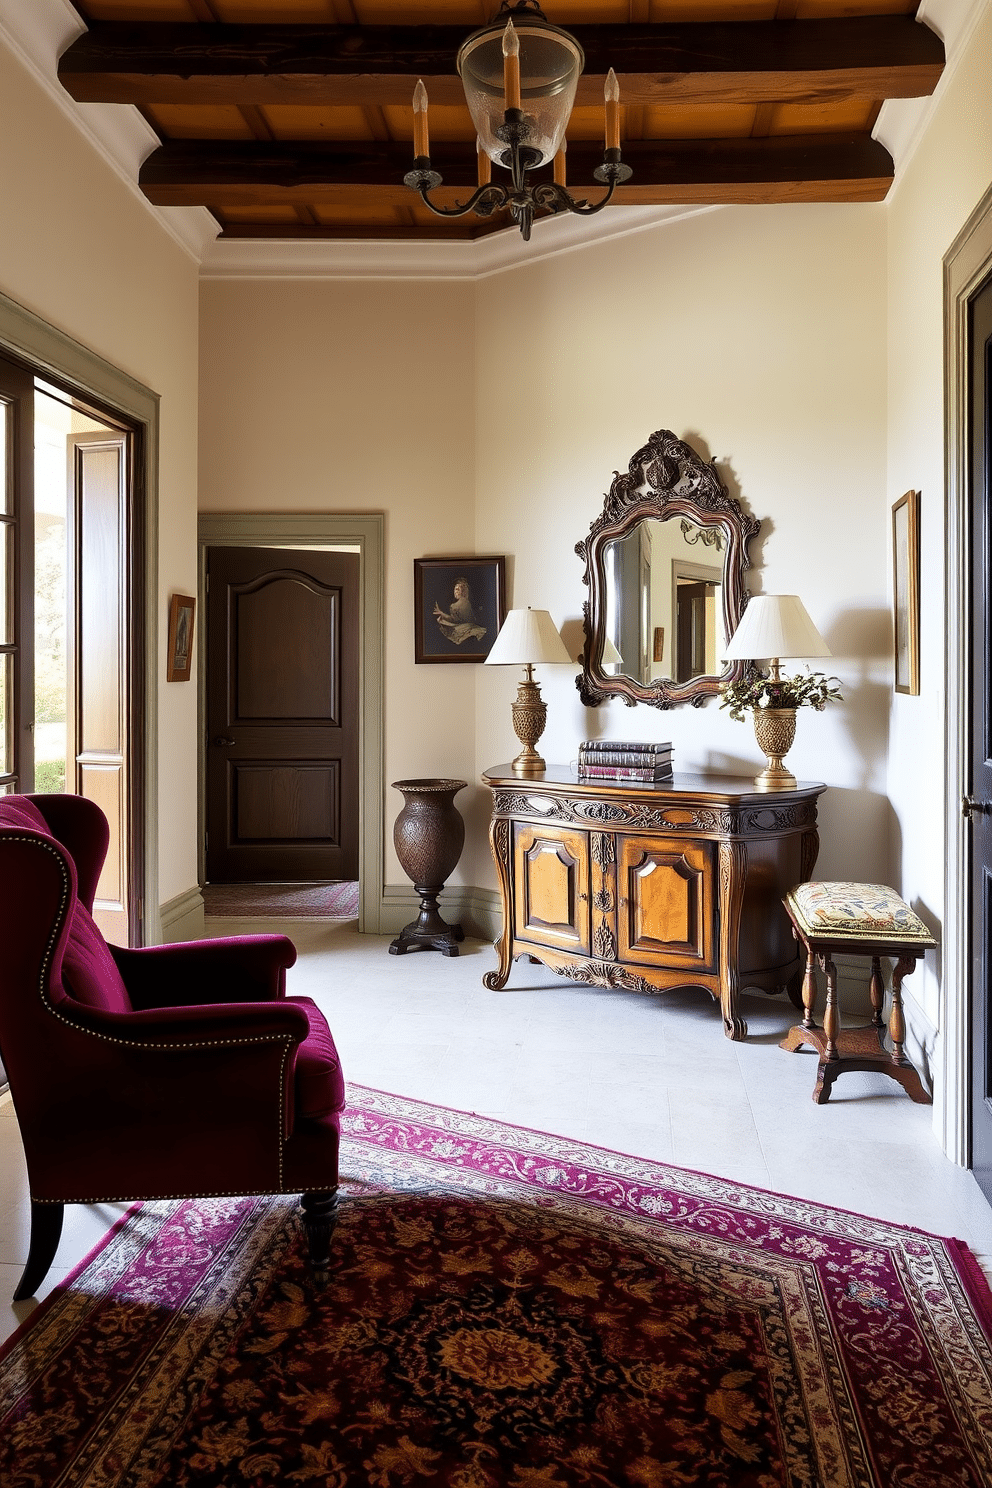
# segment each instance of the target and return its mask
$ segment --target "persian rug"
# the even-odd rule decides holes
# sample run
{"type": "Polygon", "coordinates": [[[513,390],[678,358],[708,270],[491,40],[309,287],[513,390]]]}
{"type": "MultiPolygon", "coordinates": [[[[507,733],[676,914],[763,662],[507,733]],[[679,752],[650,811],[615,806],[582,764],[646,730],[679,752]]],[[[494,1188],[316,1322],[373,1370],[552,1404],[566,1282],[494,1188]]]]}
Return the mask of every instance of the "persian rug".
{"type": "Polygon", "coordinates": [[[209,917],[240,918],[260,918],[271,917],[307,919],[312,918],[355,919],[359,910],[359,884],[351,881],[338,881],[320,884],[206,884],[203,890],[205,914],[209,917]]]}
{"type": "Polygon", "coordinates": [[[343,1149],[343,1199],[329,1284],[316,1294],[308,1285],[295,1206],[286,1198],[232,1198],[139,1205],[10,1343],[0,1364],[0,1480],[5,1488],[270,1488],[271,1484],[350,1488],[814,1488],[979,1488],[992,1482],[992,1298],[974,1259],[961,1242],[371,1090],[351,1086],[343,1149]]]}

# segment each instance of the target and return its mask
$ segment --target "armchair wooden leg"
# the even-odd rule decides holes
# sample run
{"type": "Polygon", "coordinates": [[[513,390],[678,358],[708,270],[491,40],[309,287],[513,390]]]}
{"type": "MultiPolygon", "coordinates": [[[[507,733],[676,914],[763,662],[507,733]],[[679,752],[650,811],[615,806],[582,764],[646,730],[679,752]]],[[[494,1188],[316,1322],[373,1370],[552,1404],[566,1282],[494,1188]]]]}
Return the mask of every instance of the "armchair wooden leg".
{"type": "Polygon", "coordinates": [[[311,1274],[318,1285],[322,1285],[327,1279],[330,1262],[330,1243],[337,1219],[338,1195],[336,1189],[329,1192],[313,1192],[302,1195],[303,1224],[307,1239],[311,1274]]]}
{"type": "Polygon", "coordinates": [[[33,1296],[46,1277],[55,1257],[62,1231],[64,1214],[64,1205],[57,1203],[31,1203],[31,1228],[28,1260],[13,1297],[14,1302],[23,1301],[33,1296]]]}

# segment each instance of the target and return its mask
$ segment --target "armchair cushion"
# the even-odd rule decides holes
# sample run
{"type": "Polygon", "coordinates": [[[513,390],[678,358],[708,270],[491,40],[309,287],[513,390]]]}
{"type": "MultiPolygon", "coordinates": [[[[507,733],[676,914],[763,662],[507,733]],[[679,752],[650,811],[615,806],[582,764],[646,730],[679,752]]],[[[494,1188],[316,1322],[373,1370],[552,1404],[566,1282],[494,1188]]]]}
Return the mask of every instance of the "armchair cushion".
{"type": "Polygon", "coordinates": [[[34,804],[24,796],[10,796],[0,799],[0,825],[13,828],[25,828],[40,832],[46,836],[52,836],[51,831],[42,814],[34,804]]]}
{"type": "Polygon", "coordinates": [[[338,1054],[329,1028],[323,1015],[309,997],[290,997],[287,1001],[300,1007],[306,1012],[309,1023],[309,1035],[297,1050],[295,1070],[295,1111],[297,1116],[304,1119],[312,1119],[343,1110],[345,1103],[344,1083],[338,1054]]]}
{"type": "Polygon", "coordinates": [[[90,914],[82,903],[77,901],[65,949],[62,970],[64,987],[73,999],[87,1007],[104,1011],[127,1013],[131,1011],[131,1004],[124,984],[112,955],[90,914]]]}

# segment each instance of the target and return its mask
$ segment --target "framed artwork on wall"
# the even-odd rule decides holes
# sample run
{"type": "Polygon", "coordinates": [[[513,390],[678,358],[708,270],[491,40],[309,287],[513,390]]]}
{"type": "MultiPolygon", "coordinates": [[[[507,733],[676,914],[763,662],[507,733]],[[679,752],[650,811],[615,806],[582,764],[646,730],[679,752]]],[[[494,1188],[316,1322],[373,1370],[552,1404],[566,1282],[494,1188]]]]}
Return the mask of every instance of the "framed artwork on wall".
{"type": "Polygon", "coordinates": [[[420,664],[472,662],[484,663],[505,617],[505,558],[501,556],[455,558],[426,558],[414,560],[415,622],[415,663],[420,664]]]}
{"type": "Polygon", "coordinates": [[[195,602],[195,598],[174,593],[170,599],[167,662],[167,681],[186,681],[190,680],[195,602]]]}
{"type": "Polygon", "coordinates": [[[893,592],[895,692],[917,696],[920,690],[919,641],[920,493],[911,489],[892,506],[893,558],[893,592]]]}

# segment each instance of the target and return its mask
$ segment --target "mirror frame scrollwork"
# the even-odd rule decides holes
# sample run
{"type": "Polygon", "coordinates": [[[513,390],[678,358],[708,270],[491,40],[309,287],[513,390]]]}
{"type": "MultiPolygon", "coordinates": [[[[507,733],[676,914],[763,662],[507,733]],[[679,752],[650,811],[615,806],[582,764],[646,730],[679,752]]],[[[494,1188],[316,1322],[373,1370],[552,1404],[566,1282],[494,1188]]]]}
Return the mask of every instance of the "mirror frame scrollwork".
{"type": "Polygon", "coordinates": [[[726,538],[722,598],[725,633],[729,638],[737,628],[748,599],[744,580],[749,565],[748,546],[762,525],[731,498],[715,467],[669,430],[653,432],[647,443],[631,457],[626,475],[616,472],[601,514],[591,523],[589,537],[575,544],[575,551],[585,564],[584,580],[590,596],[583,606],[585,641],[576,685],[585,706],[596,706],[616,695],[630,707],[640,702],[663,710],[687,703],[697,708],[718,692],[721,683],[744,675],[748,662],[730,662],[719,676],[696,676],[684,682],[659,677],[646,685],[624,675],[606,675],[598,662],[605,638],[606,590],[605,545],[628,535],[640,521],[650,517],[664,521],[681,515],[703,528],[721,528],[726,538]]]}

